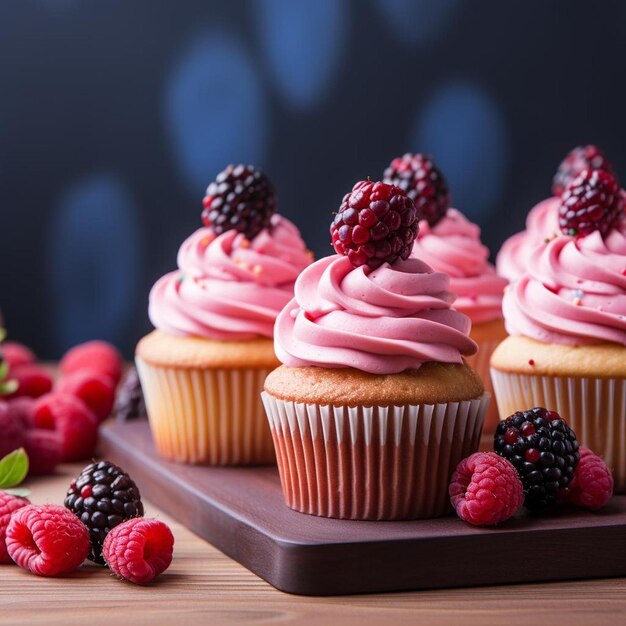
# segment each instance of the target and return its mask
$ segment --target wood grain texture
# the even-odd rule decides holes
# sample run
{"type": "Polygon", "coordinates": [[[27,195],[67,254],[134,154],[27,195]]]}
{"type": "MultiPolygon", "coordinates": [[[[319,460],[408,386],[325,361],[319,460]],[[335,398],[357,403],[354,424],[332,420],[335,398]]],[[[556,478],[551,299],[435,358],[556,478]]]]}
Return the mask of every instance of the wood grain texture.
{"type": "MultiPolygon", "coordinates": [[[[542,624],[611,626],[626,623],[626,579],[619,579],[522,585],[375,595],[322,598],[294,596],[280,592],[147,503],[146,514],[170,522],[176,539],[175,558],[169,570],[151,585],[141,587],[113,579],[105,568],[88,565],[68,577],[50,579],[38,578],[14,566],[0,566],[0,625],[30,624],[55,626],[129,624],[136,626],[176,623],[180,625],[211,624],[357,624],[361,626],[390,623],[468,626],[475,624],[486,626],[542,624]]],[[[68,483],[81,469],[80,465],[63,466],[55,477],[31,481],[32,502],[61,503],[68,483]]]]}

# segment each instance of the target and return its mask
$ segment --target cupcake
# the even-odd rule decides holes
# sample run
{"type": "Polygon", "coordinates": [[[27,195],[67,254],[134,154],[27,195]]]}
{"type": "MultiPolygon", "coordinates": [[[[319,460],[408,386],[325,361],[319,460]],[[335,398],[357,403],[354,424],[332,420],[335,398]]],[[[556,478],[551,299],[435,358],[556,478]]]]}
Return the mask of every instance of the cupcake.
{"type": "Polygon", "coordinates": [[[529,212],[526,222],[526,230],[513,235],[504,242],[496,258],[496,267],[497,273],[510,281],[515,280],[525,273],[528,262],[537,248],[557,235],[560,231],[558,210],[561,203],[561,195],[572,180],[585,169],[600,169],[612,173],[612,166],[602,151],[594,145],[578,146],[568,153],[561,163],[554,177],[552,187],[553,196],[540,202],[529,212]]]}
{"type": "Polygon", "coordinates": [[[202,216],[205,225],[190,235],[178,252],[178,269],[160,278],[151,291],[149,299],[149,317],[156,329],[141,340],[136,348],[136,361],[155,445],[163,457],[181,462],[217,465],[244,465],[270,463],[274,457],[272,442],[259,395],[267,374],[279,364],[273,351],[273,327],[277,314],[292,298],[295,278],[313,260],[296,227],[287,219],[275,213],[276,198],[268,178],[250,166],[227,167],[208,188],[202,216]]]}
{"type": "Polygon", "coordinates": [[[613,175],[603,170],[584,170],[564,191],[558,214],[561,233],[551,240],[540,245],[527,263],[527,272],[510,286],[504,297],[503,305],[506,327],[510,335],[495,351],[491,359],[492,377],[500,416],[504,418],[517,410],[538,406],[556,411],[566,418],[582,444],[601,455],[614,472],[616,491],[626,492],[626,218],[624,211],[626,196],[613,175]]]}
{"type": "MultiPolygon", "coordinates": [[[[506,336],[502,315],[502,296],[507,280],[497,275],[493,266],[488,262],[489,250],[480,242],[480,228],[468,220],[458,209],[450,208],[450,198],[444,178],[439,170],[429,157],[421,154],[407,154],[393,161],[385,172],[385,182],[392,183],[400,187],[414,200],[420,216],[419,229],[413,249],[414,256],[421,259],[436,271],[450,275],[450,290],[458,296],[454,302],[454,308],[468,316],[472,323],[471,337],[478,345],[478,354],[467,358],[467,363],[474,368],[482,379],[488,392],[492,393],[489,371],[489,360],[494,349],[506,336]]],[[[486,417],[484,431],[494,433],[498,420],[498,414],[495,403],[491,403],[486,417]]]]}
{"type": "Polygon", "coordinates": [[[469,338],[470,319],[450,306],[455,296],[448,291],[449,278],[410,254],[419,223],[413,202],[397,186],[360,181],[346,197],[331,227],[333,243],[338,254],[321,259],[304,270],[296,281],[295,295],[276,319],[275,351],[283,365],[267,376],[263,398],[273,437],[284,498],[288,506],[303,513],[346,519],[379,520],[412,519],[439,516],[449,511],[448,482],[458,462],[477,449],[488,398],[477,375],[462,359],[476,352],[476,344],[469,338]]]}

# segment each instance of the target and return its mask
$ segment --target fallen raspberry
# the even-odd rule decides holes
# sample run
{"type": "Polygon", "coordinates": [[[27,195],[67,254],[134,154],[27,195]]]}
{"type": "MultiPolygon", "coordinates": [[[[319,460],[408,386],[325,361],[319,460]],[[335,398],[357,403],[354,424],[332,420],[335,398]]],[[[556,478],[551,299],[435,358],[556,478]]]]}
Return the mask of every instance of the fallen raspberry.
{"type": "Polygon", "coordinates": [[[62,506],[52,505],[35,506],[31,505],[19,509],[12,516],[6,532],[6,547],[11,558],[21,567],[41,576],[53,576],[70,572],[76,569],[83,563],[90,549],[89,534],[87,528],[69,511],[62,506]]]}
{"type": "Polygon", "coordinates": [[[449,490],[452,505],[461,519],[473,525],[492,525],[507,520],[519,509],[524,500],[523,488],[515,467],[507,460],[492,452],[473,454],[459,463],[452,477],[449,490]]]}
{"type": "Polygon", "coordinates": [[[100,422],[106,419],[111,413],[115,397],[115,384],[111,378],[106,375],[93,371],[77,371],[61,379],[57,387],[57,392],[66,393],[78,397],[91,409],[100,422]]]}
{"type": "Polygon", "coordinates": [[[26,346],[17,342],[8,341],[3,343],[2,342],[1,351],[4,359],[8,364],[10,368],[35,363],[37,359],[35,354],[26,346]]]}
{"type": "Polygon", "coordinates": [[[26,429],[32,428],[34,425],[33,417],[34,407],[36,400],[33,398],[26,396],[14,398],[8,401],[10,412],[14,419],[22,423],[23,427],[26,429]]]}
{"type": "Polygon", "coordinates": [[[64,461],[76,461],[88,458],[93,455],[97,442],[98,420],[82,400],[68,394],[53,392],[38,399],[34,408],[34,423],[37,428],[54,430],[60,435],[62,446],[62,457],[64,461]]]}
{"type": "Polygon", "coordinates": [[[116,386],[119,381],[122,373],[122,359],[117,349],[110,344],[103,341],[95,340],[78,345],[72,348],[64,355],[59,364],[59,368],[61,373],[66,376],[78,371],[95,371],[110,377],[114,382],[116,386]]]}
{"type": "Polygon", "coordinates": [[[25,429],[20,419],[15,418],[8,403],[4,401],[0,401],[0,459],[23,445],[25,434],[25,429]]]}
{"type": "Polygon", "coordinates": [[[13,563],[6,549],[6,531],[12,515],[14,511],[26,506],[31,503],[27,499],[14,496],[0,490],[0,564],[13,563]]]}
{"type": "Polygon", "coordinates": [[[581,451],[581,457],[568,490],[565,495],[565,500],[575,505],[593,510],[598,510],[605,506],[613,494],[613,477],[610,470],[601,458],[588,449],[583,447],[581,451]]]}
{"type": "Polygon", "coordinates": [[[106,563],[115,574],[122,578],[138,584],[143,584],[149,582],[168,568],[172,560],[174,542],[174,538],[170,529],[164,522],[155,519],[133,518],[114,527],[105,538],[103,546],[103,555],[106,563]]]}
{"type": "Polygon", "coordinates": [[[26,364],[11,368],[9,372],[9,378],[17,381],[18,387],[16,391],[7,397],[12,398],[27,396],[33,398],[37,398],[47,393],[52,389],[53,383],[53,379],[49,371],[37,364],[26,364]]]}
{"type": "Polygon", "coordinates": [[[27,431],[24,442],[24,448],[29,458],[29,476],[43,476],[52,474],[57,465],[62,461],[62,444],[60,435],[54,431],[38,428],[34,428],[27,431]]]}

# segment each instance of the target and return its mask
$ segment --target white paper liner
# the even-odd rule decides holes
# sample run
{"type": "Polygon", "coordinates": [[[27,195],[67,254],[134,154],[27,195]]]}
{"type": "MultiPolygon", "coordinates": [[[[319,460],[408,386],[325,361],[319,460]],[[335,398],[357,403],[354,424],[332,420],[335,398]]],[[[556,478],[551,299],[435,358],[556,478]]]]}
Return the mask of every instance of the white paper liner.
{"type": "Polygon", "coordinates": [[[491,373],[498,409],[502,419],[517,411],[540,406],[557,411],[568,423],[575,432],[580,443],[602,457],[613,473],[615,493],[626,493],[626,380],[576,377],[565,377],[543,376],[504,372],[492,368],[491,373]]]}
{"type": "MultiPolygon", "coordinates": [[[[485,389],[493,398],[493,388],[490,376],[490,359],[497,346],[501,343],[502,337],[494,340],[478,341],[479,351],[474,355],[465,359],[468,365],[477,372],[483,383],[485,389]]],[[[488,407],[484,422],[483,430],[483,434],[493,434],[499,421],[499,416],[496,403],[492,401],[488,407]]]]}
{"type": "Polygon", "coordinates": [[[448,485],[452,473],[460,461],[478,449],[484,416],[490,399],[488,393],[475,400],[432,405],[415,405],[380,407],[338,407],[282,401],[264,392],[262,396],[272,433],[285,502],[291,509],[314,515],[346,519],[378,520],[415,519],[439,516],[449,511],[448,485]]]}
{"type": "Polygon", "coordinates": [[[260,397],[264,382],[271,369],[257,368],[188,369],[156,366],[137,358],[136,363],[144,394],[152,435],[158,451],[163,457],[180,462],[216,465],[241,465],[264,464],[275,462],[271,436],[260,397]]]}

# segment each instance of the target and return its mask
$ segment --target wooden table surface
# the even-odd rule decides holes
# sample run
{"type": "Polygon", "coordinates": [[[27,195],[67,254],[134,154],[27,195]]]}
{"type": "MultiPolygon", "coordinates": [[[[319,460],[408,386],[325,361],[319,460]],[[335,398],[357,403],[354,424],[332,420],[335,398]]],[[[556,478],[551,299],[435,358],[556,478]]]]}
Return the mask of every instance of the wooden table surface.
{"type": "MultiPolygon", "coordinates": [[[[319,624],[416,624],[464,626],[469,624],[492,625],[566,624],[570,626],[585,624],[618,626],[626,624],[626,579],[616,579],[388,594],[339,597],[300,597],[280,592],[163,514],[147,502],[146,515],[160,518],[171,524],[176,540],[174,561],[168,571],[150,585],[142,587],[114,579],[106,569],[89,564],[65,578],[39,578],[12,565],[0,566],[0,624],[93,625],[133,625],[176,624],[180,626],[195,624],[279,624],[296,623],[319,624]]],[[[61,503],[71,478],[79,473],[81,465],[65,465],[55,476],[31,481],[27,486],[32,489],[31,500],[34,504],[61,503]]],[[[524,546],[511,546],[511,556],[524,556],[524,546]]],[[[541,556],[528,547],[527,558],[537,558],[537,567],[541,567],[541,556]]]]}

